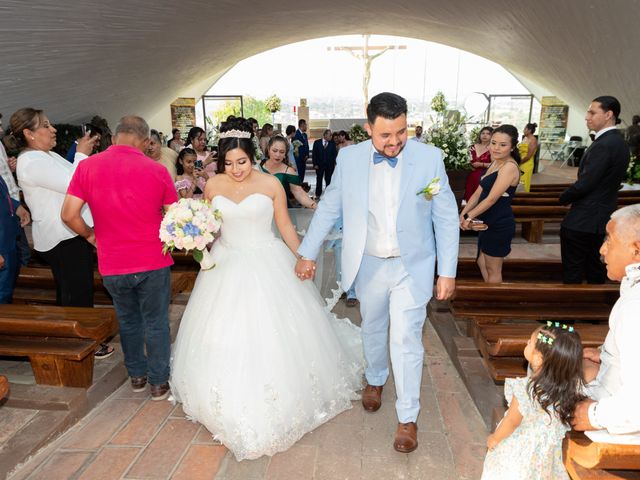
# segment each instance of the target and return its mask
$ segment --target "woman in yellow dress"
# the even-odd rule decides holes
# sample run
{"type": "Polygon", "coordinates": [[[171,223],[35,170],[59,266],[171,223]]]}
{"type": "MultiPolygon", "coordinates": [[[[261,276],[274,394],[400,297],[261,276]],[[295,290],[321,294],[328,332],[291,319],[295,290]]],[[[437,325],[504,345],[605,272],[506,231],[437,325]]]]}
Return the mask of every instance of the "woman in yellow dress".
{"type": "Polygon", "coordinates": [[[524,183],[524,191],[529,193],[530,189],[532,176],[534,168],[534,159],[538,146],[538,141],[534,134],[537,127],[537,123],[529,123],[524,127],[523,138],[522,142],[518,144],[518,149],[522,160],[519,167],[522,174],[520,183],[524,183]]]}

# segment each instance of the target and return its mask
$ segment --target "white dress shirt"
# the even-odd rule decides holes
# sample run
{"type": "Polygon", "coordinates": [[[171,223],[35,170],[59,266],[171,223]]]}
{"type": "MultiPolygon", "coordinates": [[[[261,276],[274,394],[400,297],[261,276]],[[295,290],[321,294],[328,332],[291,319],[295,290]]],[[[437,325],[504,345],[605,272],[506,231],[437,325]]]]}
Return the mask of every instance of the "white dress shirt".
{"type": "Polygon", "coordinates": [[[588,394],[599,402],[590,408],[589,415],[591,423],[595,426],[608,429],[609,433],[620,434],[640,432],[640,374],[638,370],[640,363],[640,321],[637,314],[640,309],[640,263],[626,266],[626,275],[621,284],[621,295],[611,311],[609,322],[609,331],[601,350],[601,366],[596,380],[588,386],[588,394]]]}
{"type": "Polygon", "coordinates": [[[602,129],[595,134],[595,136],[594,140],[597,139],[605,133],[611,130],[614,130],[618,128],[615,126],[610,126],[612,127],[607,127],[602,129]]]}
{"type": "MultiPolygon", "coordinates": [[[[53,151],[47,152],[36,150],[27,150],[19,155],[17,165],[18,182],[23,191],[26,203],[30,210],[33,223],[32,228],[32,233],[35,250],[43,252],[49,251],[62,241],[75,237],[77,234],[67,227],[61,219],[61,210],[67,189],[76,167],[87,156],[81,153],[76,153],[73,165],[53,151]]],[[[82,209],[82,215],[85,221],[89,226],[93,226],[93,221],[87,205],[82,209]]]]}
{"type": "Polygon", "coordinates": [[[396,225],[400,195],[400,182],[402,166],[402,152],[398,157],[398,162],[393,169],[386,160],[374,165],[373,160],[374,148],[372,149],[369,170],[369,185],[367,237],[365,247],[365,255],[383,258],[396,257],[400,256],[400,250],[397,236],[396,225]]]}

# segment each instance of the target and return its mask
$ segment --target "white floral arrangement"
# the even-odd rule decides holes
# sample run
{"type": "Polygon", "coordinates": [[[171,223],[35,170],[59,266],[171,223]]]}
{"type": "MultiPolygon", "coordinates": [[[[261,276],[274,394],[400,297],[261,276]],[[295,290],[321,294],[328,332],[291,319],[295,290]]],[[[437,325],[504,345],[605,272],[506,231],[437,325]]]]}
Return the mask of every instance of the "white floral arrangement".
{"type": "Polygon", "coordinates": [[[265,107],[269,112],[273,114],[281,110],[281,99],[277,96],[274,94],[265,100],[265,107]]]}
{"type": "Polygon", "coordinates": [[[432,200],[432,198],[440,192],[441,188],[440,181],[440,177],[434,177],[426,187],[417,192],[417,195],[422,195],[428,200],[432,200]]]}
{"type": "Polygon", "coordinates": [[[432,100],[431,104],[432,108],[436,114],[436,118],[433,124],[427,131],[423,138],[423,142],[437,147],[443,151],[443,158],[446,170],[466,170],[470,169],[468,144],[465,138],[464,131],[464,118],[455,116],[447,117],[446,114],[448,105],[442,92],[438,92],[432,100]]]}
{"type": "Polygon", "coordinates": [[[193,258],[198,262],[203,262],[205,247],[214,241],[215,236],[220,230],[222,222],[222,216],[219,210],[214,210],[209,201],[189,198],[184,198],[171,204],[161,223],[159,235],[164,245],[162,253],[172,252],[176,250],[192,251],[193,258]]]}

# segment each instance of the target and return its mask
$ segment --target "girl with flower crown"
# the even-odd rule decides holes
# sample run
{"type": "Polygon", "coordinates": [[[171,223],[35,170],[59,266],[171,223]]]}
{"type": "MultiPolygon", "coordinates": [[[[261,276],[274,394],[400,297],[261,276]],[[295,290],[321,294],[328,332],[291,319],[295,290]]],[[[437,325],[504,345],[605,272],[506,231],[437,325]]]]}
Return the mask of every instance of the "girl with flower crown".
{"type": "Polygon", "coordinates": [[[581,393],[583,386],[582,360],[583,350],[579,335],[570,326],[547,322],[546,326],[537,328],[532,334],[523,353],[529,364],[531,373],[529,377],[505,379],[505,397],[510,406],[494,433],[487,438],[488,452],[485,459],[482,480],[548,480],[569,479],[562,461],[562,441],[570,426],[570,421],[577,403],[585,397],[581,393]]]}

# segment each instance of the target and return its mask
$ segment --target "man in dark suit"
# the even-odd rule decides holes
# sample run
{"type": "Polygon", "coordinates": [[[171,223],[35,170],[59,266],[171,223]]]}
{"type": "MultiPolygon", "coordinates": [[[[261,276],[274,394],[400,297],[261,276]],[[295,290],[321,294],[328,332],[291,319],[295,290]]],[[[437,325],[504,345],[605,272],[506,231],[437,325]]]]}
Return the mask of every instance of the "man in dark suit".
{"type": "Polygon", "coordinates": [[[588,129],[596,132],[595,140],[585,153],[581,161],[576,182],[562,193],[559,200],[561,204],[572,204],[561,225],[561,252],[563,268],[563,282],[569,284],[581,283],[584,278],[591,284],[604,283],[606,279],[606,268],[600,260],[599,250],[605,236],[605,228],[611,214],[617,207],[617,192],[626,173],[630,158],[629,149],[623,137],[616,129],[621,109],[619,101],[612,96],[601,96],[592,101],[585,117],[588,129]]]}
{"type": "Polygon", "coordinates": [[[298,129],[295,133],[292,143],[301,142],[297,149],[297,154],[294,146],[294,156],[296,163],[297,172],[301,182],[305,181],[304,180],[306,168],[306,163],[309,156],[309,146],[307,134],[307,121],[301,118],[298,122],[298,129]]]}
{"type": "Polygon", "coordinates": [[[322,193],[323,185],[323,177],[327,187],[330,185],[332,175],[335,168],[337,155],[337,146],[332,140],[332,133],[330,129],[326,129],[323,133],[323,137],[315,141],[313,145],[312,156],[313,165],[316,172],[317,181],[316,182],[316,198],[319,198],[322,193]]]}

